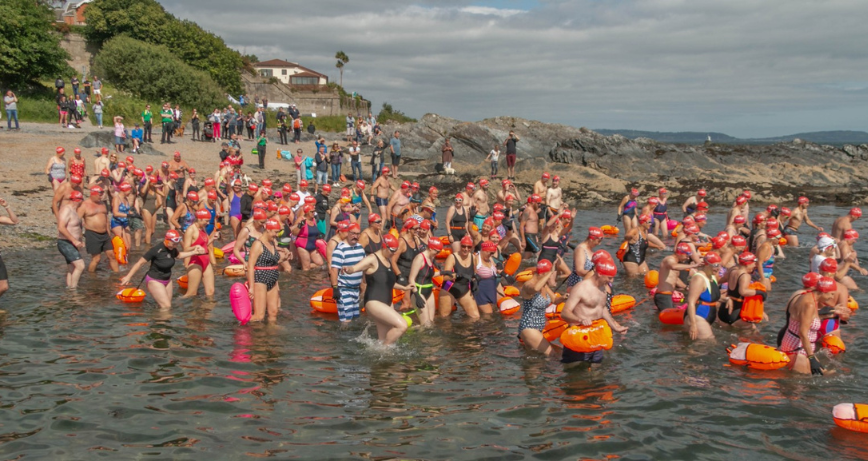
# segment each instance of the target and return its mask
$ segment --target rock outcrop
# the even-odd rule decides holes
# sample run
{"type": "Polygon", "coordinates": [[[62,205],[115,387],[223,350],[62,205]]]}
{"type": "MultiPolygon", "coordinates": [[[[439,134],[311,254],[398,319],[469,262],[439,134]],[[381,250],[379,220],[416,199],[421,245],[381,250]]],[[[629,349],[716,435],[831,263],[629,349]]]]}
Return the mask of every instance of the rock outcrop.
{"type": "MultiPolygon", "coordinates": [[[[666,144],[643,138],[631,140],[619,135],[603,136],[591,130],[508,117],[499,117],[476,122],[465,122],[428,113],[418,123],[384,126],[386,134],[399,129],[402,133],[402,154],[408,164],[406,170],[426,174],[434,171],[434,164],[440,162],[441,148],[446,137],[450,137],[455,150],[454,169],[470,177],[441,177],[444,185],[461,183],[471,178],[488,177],[489,165],[483,161],[495,144],[502,144],[511,129],[519,136],[517,174],[519,183],[532,184],[543,170],[561,175],[564,187],[572,199],[581,203],[600,199],[619,200],[630,187],[639,187],[646,196],[662,186],[678,192],[691,193],[701,186],[707,188],[714,202],[726,204],[744,189],[750,189],[761,201],[785,203],[791,202],[800,195],[808,195],[815,201],[835,202],[845,205],[867,203],[868,191],[868,145],[836,147],[811,143],[797,139],[792,142],[769,145],[723,145],[708,143],[703,146],[666,144]]],[[[505,172],[505,163],[501,161],[501,178],[505,172]]]]}
{"type": "MultiPolygon", "coordinates": [[[[114,136],[111,130],[105,131],[95,131],[88,134],[79,141],[80,147],[89,148],[99,148],[106,147],[113,151],[114,147],[114,136]]],[[[145,143],[140,146],[137,154],[164,156],[166,155],[164,153],[153,148],[151,144],[145,143]]],[[[131,151],[132,146],[128,144],[128,151],[131,151]]]]}

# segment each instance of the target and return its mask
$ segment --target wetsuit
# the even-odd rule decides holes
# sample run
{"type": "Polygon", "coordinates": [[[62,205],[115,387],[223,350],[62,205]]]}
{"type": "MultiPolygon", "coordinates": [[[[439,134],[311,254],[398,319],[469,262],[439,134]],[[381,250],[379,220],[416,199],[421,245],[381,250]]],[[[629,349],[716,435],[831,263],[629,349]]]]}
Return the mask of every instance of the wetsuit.
{"type": "MultiPolygon", "coordinates": [[[[713,276],[710,280],[703,272],[697,272],[693,276],[703,278],[707,289],[701,293],[696,306],[696,316],[705,319],[710,324],[714,323],[715,319],[718,315],[717,308],[721,294],[717,281],[713,276]]],[[[686,319],[689,314],[685,308],[684,318],[686,319]]]]}
{"type": "Polygon", "coordinates": [[[388,262],[385,263],[380,260],[380,256],[376,256],[377,264],[377,269],[371,274],[365,274],[365,279],[367,288],[364,297],[364,303],[366,304],[370,301],[377,301],[391,307],[392,302],[392,291],[396,282],[397,278],[388,262]]]}

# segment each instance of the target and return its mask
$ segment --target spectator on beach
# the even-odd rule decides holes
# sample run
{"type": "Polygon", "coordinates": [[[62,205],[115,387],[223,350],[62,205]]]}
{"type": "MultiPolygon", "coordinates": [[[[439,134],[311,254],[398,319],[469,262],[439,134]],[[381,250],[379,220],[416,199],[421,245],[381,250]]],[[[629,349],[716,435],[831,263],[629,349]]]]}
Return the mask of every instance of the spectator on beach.
{"type": "Polygon", "coordinates": [[[265,159],[267,151],[267,138],[264,130],[260,135],[257,142],[257,151],[259,159],[259,168],[264,170],[265,166],[265,159]]]}
{"type": "Polygon", "coordinates": [[[125,127],[123,123],[123,116],[116,116],[113,118],[114,124],[114,131],[115,147],[117,152],[121,153],[124,151],[125,139],[125,127]]]}
{"type": "Polygon", "coordinates": [[[91,102],[91,98],[90,98],[92,90],[92,85],[90,81],[89,81],[86,76],[85,79],[82,84],[82,89],[84,94],[84,98],[87,102],[91,102]]]}
{"type": "Polygon", "coordinates": [[[289,105],[290,106],[288,110],[289,115],[293,120],[296,119],[300,118],[300,112],[299,110],[294,103],[289,105]]]}
{"type": "Polygon", "coordinates": [[[86,110],[84,102],[79,95],[75,95],[75,101],[74,99],[75,109],[75,117],[77,125],[83,120],[86,114],[86,110]]]}
{"type": "Polygon", "coordinates": [[[257,111],[256,116],[257,131],[259,136],[264,136],[266,132],[266,114],[264,108],[260,107],[257,111]]]}
{"type": "Polygon", "coordinates": [[[245,118],[242,111],[236,112],[235,125],[235,135],[239,138],[244,136],[245,122],[245,118]]]}
{"type": "Polygon", "coordinates": [[[442,164],[444,171],[452,170],[452,163],[454,151],[453,147],[451,146],[451,142],[449,137],[445,137],[444,144],[441,149],[441,158],[442,164]]]}
{"type": "Polygon", "coordinates": [[[347,142],[351,142],[353,138],[354,138],[356,134],[355,129],[355,119],[352,114],[348,114],[346,118],[346,132],[347,142]]]}
{"type": "Polygon", "coordinates": [[[399,131],[395,131],[390,141],[390,149],[392,164],[392,178],[398,178],[398,168],[400,163],[401,157],[401,146],[400,135],[399,131]]]}
{"type": "Polygon", "coordinates": [[[317,188],[327,183],[328,167],[328,158],[325,150],[325,146],[320,146],[314,158],[314,161],[316,165],[316,178],[317,188]]]}
{"type": "Polygon", "coordinates": [[[371,164],[372,170],[372,182],[378,178],[382,172],[384,165],[384,157],[386,149],[384,141],[380,138],[377,143],[372,152],[371,164]]]}
{"type": "Polygon", "coordinates": [[[237,125],[236,121],[239,114],[235,110],[231,105],[228,110],[229,111],[227,121],[227,139],[231,139],[234,134],[235,134],[237,125]]]}
{"type": "Polygon", "coordinates": [[[248,112],[245,118],[245,122],[247,129],[247,140],[253,140],[254,135],[254,131],[256,127],[256,121],[252,114],[252,112],[248,112]]]}
{"type": "Polygon", "coordinates": [[[55,82],[55,88],[59,93],[61,89],[65,88],[65,82],[62,77],[58,77],[55,82]]]}
{"type": "Polygon", "coordinates": [[[329,153],[329,162],[331,166],[331,179],[333,187],[340,187],[340,179],[343,157],[343,152],[336,141],[332,146],[332,147],[329,153]]]}
{"type": "Polygon", "coordinates": [[[212,142],[216,142],[216,139],[220,138],[221,129],[222,121],[222,115],[219,110],[219,108],[215,108],[213,112],[209,117],[209,121],[212,123],[212,127],[213,133],[212,142]]]}
{"type": "Polygon", "coordinates": [[[4,101],[7,118],[7,127],[10,131],[12,128],[12,120],[15,119],[15,129],[18,130],[20,129],[19,124],[17,106],[18,101],[17,97],[12,90],[8,90],[4,97],[4,101]]]}
{"type": "Polygon", "coordinates": [[[59,112],[59,123],[62,128],[66,128],[68,124],[68,106],[65,94],[59,94],[57,104],[59,112]]]}
{"type": "Polygon", "coordinates": [[[362,171],[360,154],[361,152],[358,143],[354,141],[352,145],[348,149],[351,165],[351,170],[354,181],[363,180],[363,176],[362,171]]]}
{"type": "Polygon", "coordinates": [[[92,109],[97,120],[97,124],[99,129],[103,129],[103,122],[102,124],[103,116],[103,105],[101,101],[96,101],[98,102],[93,103],[92,109]]]}
{"type": "Polygon", "coordinates": [[[140,146],[143,142],[143,134],[144,132],[139,123],[135,123],[134,128],[131,132],[130,138],[132,143],[132,153],[137,153],[140,146]]]}
{"type": "Polygon", "coordinates": [[[515,168],[514,168],[517,156],[516,143],[521,139],[511,130],[507,139],[503,142],[506,147],[506,155],[507,173],[508,179],[513,180],[515,179],[515,168]]]}
{"type": "Polygon", "coordinates": [[[74,97],[78,95],[79,93],[79,80],[77,76],[73,76],[71,80],[71,83],[73,90],[72,96],[74,97]]]}
{"type": "Polygon", "coordinates": [[[294,143],[301,143],[301,133],[303,124],[302,120],[299,116],[298,118],[293,119],[292,123],[293,125],[294,143]]]}
{"type": "Polygon", "coordinates": [[[173,112],[173,124],[172,128],[173,134],[176,129],[177,130],[183,126],[182,117],[182,111],[177,103],[173,112]]]}
{"type": "Polygon", "coordinates": [[[194,141],[201,141],[200,124],[200,118],[198,114],[197,109],[192,109],[191,118],[192,135],[191,140],[194,141]]]}
{"type": "Polygon", "coordinates": [[[174,114],[169,103],[165,103],[162,107],[161,114],[162,131],[161,138],[161,144],[171,143],[171,139],[174,121],[174,114]]]}
{"type": "Polygon", "coordinates": [[[496,143],[493,148],[490,152],[486,158],[486,160],[490,161],[491,169],[490,175],[490,179],[494,179],[497,177],[498,169],[498,164],[500,153],[500,146],[496,143]]]}
{"type": "Polygon", "coordinates": [[[101,102],[101,93],[102,83],[97,76],[94,76],[94,79],[92,85],[93,93],[96,98],[96,100],[101,102]]]}
{"type": "Polygon", "coordinates": [[[143,142],[147,142],[152,143],[152,124],[153,114],[150,109],[149,103],[141,114],[141,118],[143,126],[143,142]]]}

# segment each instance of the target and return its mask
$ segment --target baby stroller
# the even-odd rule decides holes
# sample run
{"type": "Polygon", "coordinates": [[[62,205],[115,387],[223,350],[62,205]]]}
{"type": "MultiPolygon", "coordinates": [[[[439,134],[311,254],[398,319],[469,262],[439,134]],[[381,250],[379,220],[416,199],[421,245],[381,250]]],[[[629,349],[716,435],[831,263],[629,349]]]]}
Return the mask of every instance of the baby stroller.
{"type": "Polygon", "coordinates": [[[213,124],[211,121],[207,121],[204,123],[203,134],[203,140],[213,142],[214,133],[213,128],[213,124]]]}

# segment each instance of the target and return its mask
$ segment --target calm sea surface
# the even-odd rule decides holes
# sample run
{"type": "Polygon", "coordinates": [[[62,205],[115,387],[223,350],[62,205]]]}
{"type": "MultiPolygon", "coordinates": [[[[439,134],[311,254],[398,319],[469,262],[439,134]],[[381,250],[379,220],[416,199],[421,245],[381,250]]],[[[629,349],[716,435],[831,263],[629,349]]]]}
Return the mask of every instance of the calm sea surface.
{"type": "MultiPolygon", "coordinates": [[[[819,358],[833,374],[816,378],[797,376],[785,371],[755,372],[729,366],[724,347],[742,340],[772,344],[784,320],[783,304],[808,268],[808,247],[785,250],[788,258],[775,264],[776,283],[766,308],[772,321],[755,332],[738,332],[715,326],[715,341],[692,344],[683,329],[661,325],[641,280],[618,276],[615,292],[635,295],[639,305],[617,318],[631,330],[617,339],[599,370],[564,370],[561,364],[522,349],[516,338],[519,315],[470,322],[461,314],[438,322],[435,330],[408,332],[395,350],[385,351],[375,346],[362,321],[346,331],[339,330],[337,318],[312,314],[307,299],[328,283],[322,271],[281,276],[282,310],[277,324],[239,326],[230,309],[227,295],[233,279],[217,276],[217,302],[177,300],[170,314],[160,314],[150,298],[140,305],[122,304],[114,298],[119,277],[104,271],[84,277],[77,293],[65,290],[63,259],[55,249],[4,253],[12,288],[0,301],[7,314],[0,324],[0,455],[5,459],[236,459],[240,457],[390,459],[731,459],[867,459],[868,436],[835,427],[830,409],[839,402],[867,402],[868,342],[861,312],[842,330],[848,353],[832,357],[824,350],[819,358]]],[[[574,234],[582,238],[589,225],[613,224],[614,206],[601,211],[582,210],[574,234]]],[[[829,230],[833,219],[848,210],[817,205],[810,209],[813,221],[829,230]]],[[[718,208],[706,230],[712,235],[722,228],[722,210],[718,208]]],[[[803,225],[802,245],[814,244],[814,231],[803,225]]],[[[613,253],[619,241],[607,238],[602,246],[613,253]]],[[[651,268],[658,267],[661,253],[650,256],[651,268]]],[[[862,306],[868,306],[868,295],[854,294],[862,306]]],[[[868,256],[868,245],[860,241],[856,248],[868,256]]],[[[857,276],[857,283],[868,287],[866,277],[857,276]]],[[[179,262],[173,278],[184,274],[179,262]]],[[[868,235],[860,220],[855,227],[868,235]]]]}

